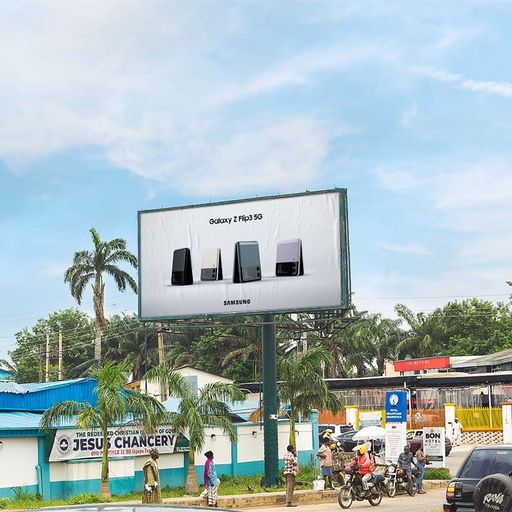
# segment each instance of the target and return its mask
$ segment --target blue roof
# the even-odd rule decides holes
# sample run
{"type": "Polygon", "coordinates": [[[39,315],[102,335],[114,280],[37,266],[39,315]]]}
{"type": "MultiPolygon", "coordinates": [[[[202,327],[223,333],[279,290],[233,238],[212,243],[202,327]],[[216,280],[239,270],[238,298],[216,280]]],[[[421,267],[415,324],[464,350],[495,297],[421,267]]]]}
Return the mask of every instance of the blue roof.
{"type": "Polygon", "coordinates": [[[89,378],[80,378],[71,380],[54,382],[40,383],[17,384],[12,382],[0,381],[0,411],[22,411],[41,412],[58,402],[68,400],[87,402],[93,405],[96,405],[96,395],[94,391],[96,384],[96,380],[89,378]]]}
{"type": "Polygon", "coordinates": [[[9,393],[22,394],[28,392],[23,386],[12,381],[0,381],[0,393],[9,393]]]}
{"type": "MultiPolygon", "coordinates": [[[[249,417],[254,411],[258,409],[259,405],[259,401],[246,401],[242,402],[227,402],[227,404],[230,409],[233,416],[243,421],[250,421],[249,417]]],[[[166,410],[170,412],[178,412],[179,409],[180,399],[171,397],[163,403],[166,410]]]]}
{"type": "Polygon", "coordinates": [[[42,415],[28,412],[0,412],[0,430],[39,430],[39,423],[42,415]]]}

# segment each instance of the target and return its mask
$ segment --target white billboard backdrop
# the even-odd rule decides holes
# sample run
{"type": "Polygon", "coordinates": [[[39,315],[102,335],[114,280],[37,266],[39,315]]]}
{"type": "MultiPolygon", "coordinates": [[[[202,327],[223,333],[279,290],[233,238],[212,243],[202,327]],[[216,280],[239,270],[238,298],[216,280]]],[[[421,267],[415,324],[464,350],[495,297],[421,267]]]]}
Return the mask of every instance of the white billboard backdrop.
{"type": "Polygon", "coordinates": [[[346,220],[346,202],[342,202],[342,190],[200,206],[139,212],[139,316],[145,320],[200,316],[201,315],[303,310],[323,308],[347,307],[349,294],[348,243],[346,220]],[[342,270],[342,250],[345,255],[345,264],[342,270]],[[172,271],[177,271],[173,284],[172,271]],[[222,266],[222,280],[220,274],[219,261],[222,266]]]}

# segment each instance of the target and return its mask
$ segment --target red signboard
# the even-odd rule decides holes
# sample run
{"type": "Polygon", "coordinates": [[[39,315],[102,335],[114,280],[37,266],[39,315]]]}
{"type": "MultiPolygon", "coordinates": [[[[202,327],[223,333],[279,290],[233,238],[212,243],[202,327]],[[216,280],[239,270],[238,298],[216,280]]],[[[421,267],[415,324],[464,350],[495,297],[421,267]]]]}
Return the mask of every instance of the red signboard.
{"type": "Polygon", "coordinates": [[[413,359],[398,361],[394,362],[394,370],[398,372],[432,369],[444,369],[450,367],[450,357],[430,357],[432,358],[413,359]]]}

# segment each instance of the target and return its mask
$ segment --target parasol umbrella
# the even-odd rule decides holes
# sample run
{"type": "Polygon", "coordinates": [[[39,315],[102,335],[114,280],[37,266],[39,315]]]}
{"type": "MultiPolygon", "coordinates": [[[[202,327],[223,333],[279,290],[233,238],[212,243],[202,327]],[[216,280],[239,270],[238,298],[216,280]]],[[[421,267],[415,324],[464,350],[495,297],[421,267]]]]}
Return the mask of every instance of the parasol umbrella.
{"type": "Polygon", "coordinates": [[[386,431],[384,428],[377,426],[370,426],[364,428],[360,430],[353,436],[353,440],[358,441],[385,440],[386,431]]]}

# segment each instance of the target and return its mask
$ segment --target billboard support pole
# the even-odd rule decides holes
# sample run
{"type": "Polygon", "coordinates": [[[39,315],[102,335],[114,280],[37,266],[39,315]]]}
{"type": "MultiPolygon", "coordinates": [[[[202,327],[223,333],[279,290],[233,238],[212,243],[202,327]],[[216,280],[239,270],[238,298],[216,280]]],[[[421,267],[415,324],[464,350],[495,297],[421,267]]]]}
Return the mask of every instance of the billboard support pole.
{"type": "Polygon", "coordinates": [[[263,321],[262,334],[263,372],[263,388],[264,440],[264,464],[265,472],[263,480],[265,486],[271,486],[279,484],[278,461],[278,422],[277,379],[276,356],[276,342],[275,333],[274,314],[265,314],[261,316],[263,321]]]}

